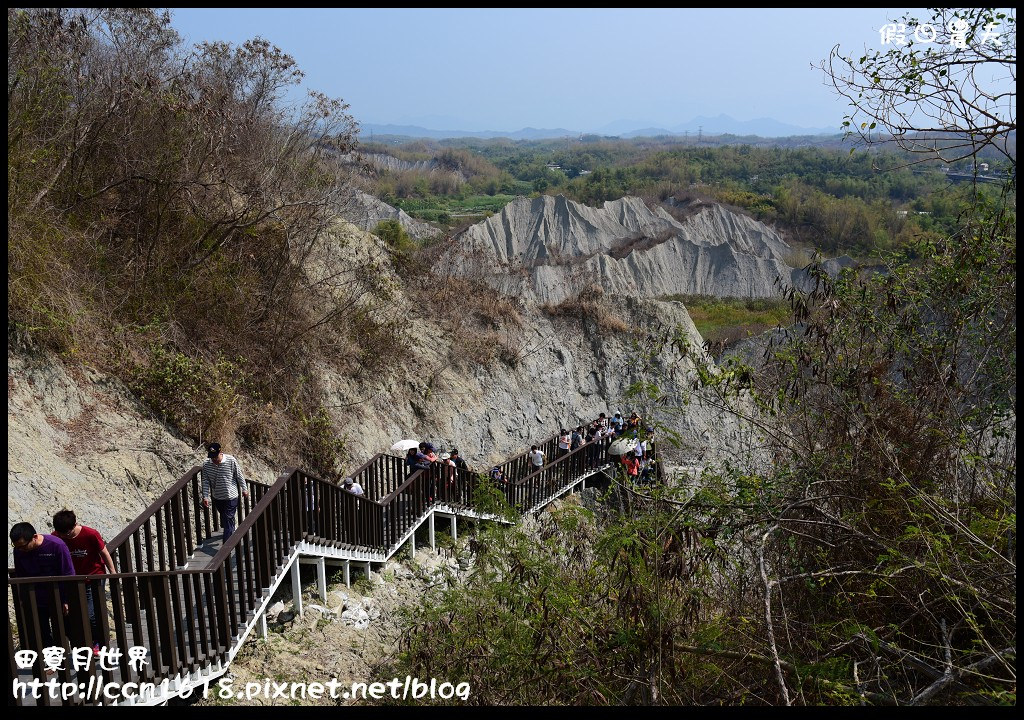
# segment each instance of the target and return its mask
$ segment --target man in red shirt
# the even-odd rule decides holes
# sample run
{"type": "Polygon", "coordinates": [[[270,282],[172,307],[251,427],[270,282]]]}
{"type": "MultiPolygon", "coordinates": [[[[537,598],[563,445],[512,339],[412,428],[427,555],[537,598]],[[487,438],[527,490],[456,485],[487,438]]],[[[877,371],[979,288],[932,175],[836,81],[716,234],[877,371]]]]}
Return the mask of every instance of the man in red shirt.
{"type": "MultiPolygon", "coordinates": [[[[70,552],[76,575],[86,575],[101,574],[105,572],[116,573],[114,562],[100,534],[94,529],[77,523],[77,518],[73,511],[64,508],[53,516],[54,534],[63,540],[70,552]]],[[[94,654],[98,654],[100,646],[100,634],[97,616],[97,606],[105,609],[105,578],[99,585],[98,597],[94,600],[93,583],[87,584],[86,591],[94,654]]]]}

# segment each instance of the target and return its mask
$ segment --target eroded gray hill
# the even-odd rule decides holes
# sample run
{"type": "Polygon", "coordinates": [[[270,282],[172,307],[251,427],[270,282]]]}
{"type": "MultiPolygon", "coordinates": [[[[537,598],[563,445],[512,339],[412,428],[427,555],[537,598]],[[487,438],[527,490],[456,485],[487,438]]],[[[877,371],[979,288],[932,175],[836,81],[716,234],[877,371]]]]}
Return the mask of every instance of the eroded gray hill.
{"type": "Polygon", "coordinates": [[[574,296],[596,284],[616,295],[653,298],[679,294],[731,297],[771,297],[780,292],[779,278],[786,287],[792,282],[794,270],[785,261],[791,247],[770,227],[718,205],[702,205],[681,222],[661,208],[651,210],[640,198],[628,197],[594,208],[557,196],[542,196],[534,199],[518,198],[494,216],[463,231],[441,262],[442,271],[484,279],[499,290],[541,303],[557,303],[574,296]]]}
{"type": "Polygon", "coordinates": [[[416,220],[400,209],[396,208],[369,194],[355,190],[349,201],[339,210],[341,215],[348,221],[360,228],[372,232],[380,221],[390,219],[396,219],[409,235],[417,239],[426,239],[434,237],[442,233],[439,229],[428,223],[416,220]]]}
{"type": "Polygon", "coordinates": [[[381,171],[396,173],[415,171],[416,172],[433,172],[450,173],[459,184],[467,183],[467,177],[461,170],[453,169],[444,165],[436,157],[428,160],[414,161],[403,160],[385,153],[374,153],[358,154],[350,153],[340,157],[343,162],[354,164],[367,164],[381,171]]]}

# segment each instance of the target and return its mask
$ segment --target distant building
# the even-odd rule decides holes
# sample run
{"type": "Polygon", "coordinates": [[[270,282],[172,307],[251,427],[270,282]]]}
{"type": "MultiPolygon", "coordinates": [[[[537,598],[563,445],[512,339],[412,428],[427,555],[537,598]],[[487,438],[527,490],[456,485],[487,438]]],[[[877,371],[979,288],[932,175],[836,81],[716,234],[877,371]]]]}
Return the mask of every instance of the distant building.
{"type": "Polygon", "coordinates": [[[579,172],[579,176],[589,175],[593,171],[589,170],[582,170],[579,172]]]}

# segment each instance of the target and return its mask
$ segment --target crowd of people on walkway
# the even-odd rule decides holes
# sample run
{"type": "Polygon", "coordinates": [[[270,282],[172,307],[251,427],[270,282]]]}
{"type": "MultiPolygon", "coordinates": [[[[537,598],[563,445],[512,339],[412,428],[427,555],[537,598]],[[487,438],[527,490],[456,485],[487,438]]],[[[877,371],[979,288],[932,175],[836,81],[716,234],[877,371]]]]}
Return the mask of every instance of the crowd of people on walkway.
{"type": "MultiPolygon", "coordinates": [[[[655,468],[650,452],[654,438],[655,428],[650,425],[645,425],[641,417],[634,411],[625,419],[619,411],[609,418],[603,413],[587,426],[580,426],[568,435],[568,453],[582,446],[589,446],[588,463],[592,468],[600,464],[602,443],[625,440],[618,457],[627,477],[635,481],[645,481],[654,476],[655,468]]],[[[560,452],[562,447],[561,438],[567,435],[567,431],[563,429],[560,438],[559,446],[560,452]]]]}
{"type": "Polygon", "coordinates": [[[449,490],[456,486],[457,470],[469,471],[469,466],[456,447],[449,452],[439,452],[431,442],[420,442],[418,447],[409,448],[404,461],[407,480],[414,473],[420,470],[429,470],[434,467],[440,469],[440,479],[431,473],[428,491],[428,500],[433,501],[438,495],[442,487],[449,490]]]}
{"type": "MultiPolygon", "coordinates": [[[[557,437],[554,461],[586,446],[586,464],[589,470],[603,463],[602,450],[606,443],[622,438],[627,440],[628,449],[618,456],[627,477],[642,482],[654,477],[654,461],[649,457],[655,431],[653,426],[645,425],[641,417],[634,410],[627,418],[617,411],[610,419],[604,412],[589,423],[579,425],[574,429],[562,428],[557,437]]],[[[407,478],[417,471],[439,467],[444,470],[442,477],[449,483],[454,479],[455,469],[470,470],[457,449],[440,453],[433,443],[424,441],[407,450],[404,462],[407,478]]],[[[540,445],[534,443],[526,454],[527,473],[539,472],[550,463],[548,458],[540,445]]],[[[487,474],[498,487],[506,487],[513,479],[502,465],[494,465],[487,474]]],[[[432,499],[437,492],[432,485],[430,495],[432,499]]]]}
{"type": "MultiPolygon", "coordinates": [[[[115,564],[99,532],[78,522],[75,512],[64,508],[53,516],[54,534],[41,534],[28,522],[15,523],[10,532],[14,561],[14,577],[42,577],[116,573],[115,564]]],[[[655,428],[645,424],[635,411],[626,419],[617,411],[610,419],[603,412],[595,420],[572,429],[562,428],[557,437],[555,461],[586,446],[586,467],[595,468],[607,460],[602,453],[606,444],[621,438],[627,439],[627,450],[619,456],[627,478],[641,482],[652,476],[655,469],[649,455],[655,428]]],[[[220,515],[224,543],[228,541],[236,528],[236,515],[240,499],[249,496],[246,481],[238,460],[223,451],[218,442],[207,445],[207,457],[201,469],[201,490],[203,507],[214,506],[220,515]]],[[[431,442],[422,442],[407,451],[404,463],[407,479],[417,471],[438,468],[440,472],[430,473],[428,498],[431,502],[447,487],[449,498],[458,470],[469,471],[470,467],[457,449],[439,453],[431,442]]],[[[35,596],[44,647],[52,645],[57,625],[56,608],[51,608],[51,594],[46,585],[40,584],[35,596]]],[[[94,654],[98,653],[101,639],[97,614],[104,605],[104,582],[98,585],[99,596],[94,600],[94,583],[89,583],[85,593],[94,654]]],[[[526,455],[527,473],[543,470],[549,463],[542,447],[534,443],[526,455]]],[[[507,487],[512,480],[504,468],[496,464],[487,474],[498,487],[507,487]]],[[[343,489],[356,495],[364,495],[365,491],[356,478],[348,477],[343,480],[343,489]]],[[[60,612],[66,616],[69,608],[66,587],[59,585],[60,612]]],[[[315,510],[315,504],[306,509],[315,510]]]]}

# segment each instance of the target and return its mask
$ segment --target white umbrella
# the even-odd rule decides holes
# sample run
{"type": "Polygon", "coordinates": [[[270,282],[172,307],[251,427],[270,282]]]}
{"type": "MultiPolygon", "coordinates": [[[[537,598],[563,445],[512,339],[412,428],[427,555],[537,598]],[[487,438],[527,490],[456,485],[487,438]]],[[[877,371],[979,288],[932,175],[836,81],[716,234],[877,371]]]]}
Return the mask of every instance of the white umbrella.
{"type": "Polygon", "coordinates": [[[419,444],[419,441],[412,439],[405,439],[397,442],[391,447],[389,453],[397,455],[405,455],[410,448],[418,448],[419,444]]]}
{"type": "Polygon", "coordinates": [[[623,455],[637,446],[638,442],[636,438],[628,437],[624,437],[614,440],[608,449],[608,453],[612,455],[623,455]]]}

